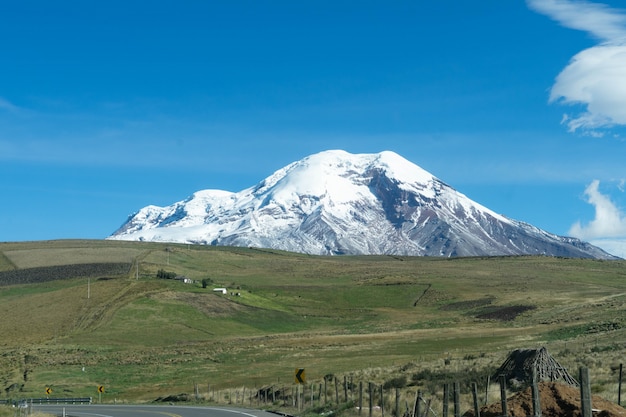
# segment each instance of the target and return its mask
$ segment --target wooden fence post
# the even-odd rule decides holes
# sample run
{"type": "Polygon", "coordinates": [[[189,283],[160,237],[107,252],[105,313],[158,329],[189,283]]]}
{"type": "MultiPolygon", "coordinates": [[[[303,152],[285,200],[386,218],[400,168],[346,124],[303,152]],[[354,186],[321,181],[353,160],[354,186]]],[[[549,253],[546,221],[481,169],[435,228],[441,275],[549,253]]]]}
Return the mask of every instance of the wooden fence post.
{"type": "Polygon", "coordinates": [[[532,374],[532,397],[533,417],[541,417],[541,413],[540,396],[537,377],[536,369],[533,367],[532,374]]]}
{"type": "Polygon", "coordinates": [[[343,384],[344,392],[344,402],[347,403],[348,403],[348,391],[347,378],[344,374],[344,380],[343,384]]]}
{"type": "Polygon", "coordinates": [[[336,377],[334,378],[335,390],[335,402],[338,406],[339,404],[339,396],[338,385],[338,381],[336,377]]]}
{"type": "Polygon", "coordinates": [[[325,376],[324,381],[324,405],[326,405],[328,403],[327,398],[327,380],[325,376]]]}
{"type": "Polygon", "coordinates": [[[443,400],[443,404],[442,417],[448,417],[449,405],[449,383],[445,383],[444,386],[443,400]]]}
{"type": "Polygon", "coordinates": [[[381,383],[380,388],[380,401],[381,413],[381,417],[384,417],[384,397],[383,386],[381,383]]]}
{"type": "Polygon", "coordinates": [[[353,377],[351,374],[350,379],[350,385],[349,383],[350,389],[350,399],[353,400],[354,400],[354,388],[353,377]]]}
{"type": "Polygon", "coordinates": [[[370,381],[368,384],[369,408],[369,417],[372,417],[373,409],[373,394],[372,385],[373,385],[370,381]]]}
{"type": "Polygon", "coordinates": [[[581,417],[592,417],[592,410],[591,393],[589,375],[589,370],[585,367],[581,367],[579,370],[580,380],[581,402],[581,417]]]}
{"type": "Polygon", "coordinates": [[[361,380],[359,383],[359,415],[362,415],[363,401],[363,384],[361,380]]]}
{"type": "Polygon", "coordinates": [[[414,404],[413,417],[420,417],[420,408],[421,392],[422,391],[418,390],[416,396],[415,402],[414,404]]]}
{"type": "Polygon", "coordinates": [[[474,413],[475,417],[480,417],[480,410],[478,400],[478,391],[477,384],[476,382],[472,382],[472,393],[473,397],[474,413]]]}
{"type": "Polygon", "coordinates": [[[501,401],[502,415],[506,417],[507,415],[508,417],[507,401],[506,396],[506,376],[503,374],[499,376],[500,390],[501,401]]]}
{"type": "Polygon", "coordinates": [[[618,392],[618,405],[621,406],[621,396],[622,380],[622,376],[623,364],[620,363],[619,370],[618,392]]]}
{"type": "Polygon", "coordinates": [[[395,391],[395,417],[400,417],[399,409],[399,405],[400,393],[398,388],[396,388],[395,391]]]}
{"type": "Polygon", "coordinates": [[[459,417],[461,416],[460,403],[460,384],[458,381],[453,383],[453,387],[454,407],[454,415],[455,417],[459,417]]]}
{"type": "Polygon", "coordinates": [[[318,405],[321,405],[322,401],[322,385],[320,382],[319,386],[318,403],[318,405]]]}
{"type": "Polygon", "coordinates": [[[488,404],[489,391],[490,383],[490,376],[488,376],[487,379],[487,381],[485,389],[485,398],[484,405],[487,406],[488,404]]]}

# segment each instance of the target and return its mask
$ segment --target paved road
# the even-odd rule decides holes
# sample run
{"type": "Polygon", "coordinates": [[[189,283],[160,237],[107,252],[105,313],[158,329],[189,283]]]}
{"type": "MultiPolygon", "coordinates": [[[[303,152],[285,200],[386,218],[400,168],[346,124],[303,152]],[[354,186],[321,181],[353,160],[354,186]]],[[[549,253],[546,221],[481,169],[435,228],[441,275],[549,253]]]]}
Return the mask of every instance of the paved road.
{"type": "Polygon", "coordinates": [[[65,417],[181,417],[276,417],[276,414],[269,413],[264,411],[232,408],[208,407],[144,405],[131,406],[130,405],[33,405],[33,410],[40,411],[62,417],[65,409],[65,417]]]}

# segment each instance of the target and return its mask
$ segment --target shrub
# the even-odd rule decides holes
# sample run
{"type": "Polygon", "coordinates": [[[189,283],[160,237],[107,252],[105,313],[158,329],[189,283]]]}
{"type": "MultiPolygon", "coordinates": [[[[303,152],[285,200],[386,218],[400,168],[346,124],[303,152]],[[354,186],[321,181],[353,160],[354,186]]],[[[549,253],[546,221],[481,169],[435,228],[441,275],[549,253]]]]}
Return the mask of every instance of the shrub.
{"type": "Polygon", "coordinates": [[[402,375],[391,379],[387,381],[383,384],[383,388],[385,389],[398,388],[402,388],[406,386],[407,382],[407,380],[406,376],[402,375]]]}
{"type": "Polygon", "coordinates": [[[162,279],[175,279],[177,275],[175,272],[169,272],[162,269],[159,269],[157,272],[157,278],[162,279]]]}

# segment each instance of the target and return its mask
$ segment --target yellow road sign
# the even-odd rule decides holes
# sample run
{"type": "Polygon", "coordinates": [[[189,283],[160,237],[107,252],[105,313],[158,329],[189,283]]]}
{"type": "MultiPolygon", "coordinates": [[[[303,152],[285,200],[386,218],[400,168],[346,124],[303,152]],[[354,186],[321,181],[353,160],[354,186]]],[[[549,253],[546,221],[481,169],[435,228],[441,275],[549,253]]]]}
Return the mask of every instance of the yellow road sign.
{"type": "Polygon", "coordinates": [[[103,385],[99,385],[101,386],[98,386],[97,391],[98,389],[98,393],[103,393],[105,390],[103,385]]]}
{"type": "Polygon", "coordinates": [[[52,389],[50,387],[46,387],[46,390],[45,391],[47,395],[50,395],[52,393],[52,389]]]}
{"type": "Polygon", "coordinates": [[[306,377],[305,370],[304,368],[300,368],[295,370],[295,383],[300,384],[305,384],[306,382],[306,377]]]}

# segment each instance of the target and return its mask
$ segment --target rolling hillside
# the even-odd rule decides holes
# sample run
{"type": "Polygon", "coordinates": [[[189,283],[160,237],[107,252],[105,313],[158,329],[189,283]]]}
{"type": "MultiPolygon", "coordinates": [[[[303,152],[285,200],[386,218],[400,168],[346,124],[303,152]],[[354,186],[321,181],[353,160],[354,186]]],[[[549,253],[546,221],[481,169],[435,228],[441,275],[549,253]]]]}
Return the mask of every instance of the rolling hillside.
{"type": "Polygon", "coordinates": [[[50,241],[0,244],[0,316],[0,382],[3,396],[40,395],[46,385],[65,395],[91,395],[94,386],[105,384],[109,396],[124,399],[152,399],[156,396],[190,390],[194,383],[224,388],[243,385],[254,386],[292,381],[294,368],[306,368],[311,381],[328,374],[359,373],[369,369],[390,369],[411,362],[434,368],[443,366],[443,358],[457,369],[498,364],[510,349],[543,345],[562,353],[561,362],[573,366],[598,356],[597,366],[608,366],[623,352],[626,293],[626,262],[539,257],[439,258],[374,256],[323,257],[260,249],[110,241],[50,241]],[[156,279],[159,270],[194,279],[194,285],[171,279],[156,279]],[[219,286],[228,289],[226,295],[212,291],[219,286]]]}

